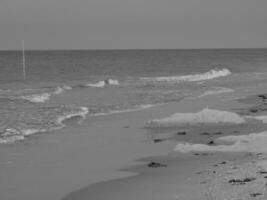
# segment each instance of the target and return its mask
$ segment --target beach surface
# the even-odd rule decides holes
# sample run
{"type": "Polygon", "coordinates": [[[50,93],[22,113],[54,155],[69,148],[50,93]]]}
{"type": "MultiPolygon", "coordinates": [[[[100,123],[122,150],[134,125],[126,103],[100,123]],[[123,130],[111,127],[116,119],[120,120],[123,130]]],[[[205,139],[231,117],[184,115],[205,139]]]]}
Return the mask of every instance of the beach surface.
{"type": "MultiPolygon", "coordinates": [[[[32,137],[26,142],[13,144],[1,149],[1,176],[0,189],[3,199],[62,199],[66,200],[75,199],[180,199],[214,199],[215,193],[217,199],[224,199],[225,195],[230,194],[229,190],[237,191],[232,187],[228,188],[230,179],[245,178],[248,173],[253,173],[258,176],[265,173],[260,174],[258,168],[251,165],[263,160],[260,152],[232,151],[228,152],[208,150],[199,150],[184,152],[174,151],[178,142],[200,143],[209,146],[216,147],[215,143],[209,143],[220,137],[231,135],[241,135],[265,131],[267,126],[259,120],[252,119],[252,123],[208,123],[175,125],[150,127],[151,119],[165,119],[175,113],[198,113],[205,109],[240,113],[240,116],[255,116],[255,111],[250,109],[257,107],[261,109],[262,101],[259,95],[267,92],[265,87],[258,86],[256,90],[240,89],[234,93],[210,95],[198,98],[187,98],[177,103],[161,105],[143,110],[88,118],[81,123],[79,122],[80,118],[70,120],[66,122],[70,128],[57,131],[57,133],[41,134],[32,137]]],[[[253,190],[256,186],[253,182],[250,190],[247,185],[238,184],[238,191],[243,194],[242,185],[248,196],[254,192],[258,198],[264,198],[262,190],[253,190]]],[[[261,185],[265,184],[264,177],[261,177],[261,185]]],[[[264,115],[265,111],[259,110],[260,115],[264,115]]]]}
{"type": "MultiPolygon", "coordinates": [[[[263,175],[267,173],[263,166],[265,165],[264,160],[267,158],[265,153],[255,147],[250,146],[251,149],[243,150],[235,150],[193,149],[192,151],[184,152],[171,150],[164,155],[151,156],[136,160],[141,162],[130,167],[122,168],[120,172],[128,172],[136,174],[132,176],[90,185],[89,187],[78,190],[66,196],[63,200],[104,199],[151,199],[155,200],[166,199],[206,200],[221,199],[266,199],[266,188],[267,178],[263,175]]],[[[218,146],[215,142],[219,137],[233,135],[244,135],[252,133],[259,133],[266,130],[266,124],[253,121],[239,124],[224,123],[192,125],[162,127],[150,128],[151,140],[148,144],[154,142],[156,146],[173,141],[179,142],[183,141],[216,148],[218,146]]],[[[240,90],[228,95],[214,95],[197,99],[187,99],[171,106],[172,113],[193,113],[203,109],[208,106],[211,109],[215,109],[240,113],[240,116],[255,115],[255,111],[250,112],[252,107],[261,107],[263,99],[258,96],[267,92],[266,87],[257,87],[257,90],[240,90]]],[[[267,111],[258,109],[257,114],[264,115],[267,111]]]]}

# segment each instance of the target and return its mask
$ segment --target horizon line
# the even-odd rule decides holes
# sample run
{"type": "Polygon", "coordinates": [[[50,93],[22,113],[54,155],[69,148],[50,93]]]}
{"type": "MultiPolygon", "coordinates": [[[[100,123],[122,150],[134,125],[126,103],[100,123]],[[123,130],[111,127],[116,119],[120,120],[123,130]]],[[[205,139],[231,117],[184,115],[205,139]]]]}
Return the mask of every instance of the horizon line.
{"type": "MultiPolygon", "coordinates": [[[[249,49],[267,49],[267,47],[236,47],[214,48],[208,47],[206,48],[105,48],[101,48],[89,49],[83,48],[77,49],[79,48],[68,49],[70,48],[62,49],[58,49],[54,48],[48,49],[25,49],[25,51],[126,51],[145,50],[230,50],[249,49]]],[[[0,49],[0,51],[21,51],[21,49],[0,49]]]]}

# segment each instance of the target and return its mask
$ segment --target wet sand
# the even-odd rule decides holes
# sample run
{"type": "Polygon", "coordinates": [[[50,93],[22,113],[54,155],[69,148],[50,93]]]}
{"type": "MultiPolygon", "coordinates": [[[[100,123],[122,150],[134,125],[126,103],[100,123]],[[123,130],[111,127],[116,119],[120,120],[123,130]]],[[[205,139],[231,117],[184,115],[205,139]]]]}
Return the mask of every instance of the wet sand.
{"type": "MultiPolygon", "coordinates": [[[[267,177],[264,176],[265,172],[258,167],[257,163],[267,158],[265,154],[241,152],[237,153],[233,152],[226,153],[214,152],[197,152],[183,153],[171,151],[168,154],[159,156],[149,157],[137,160],[143,163],[119,170],[134,173],[137,175],[129,177],[97,183],[71,193],[64,198],[64,200],[78,200],[91,199],[98,200],[112,199],[117,200],[122,199],[137,200],[147,199],[160,200],[164,199],[195,200],[205,200],[246,199],[266,199],[265,193],[266,191],[267,177]]],[[[200,143],[214,145],[211,141],[216,141],[216,138],[228,135],[242,135],[257,132],[265,131],[267,127],[266,124],[257,123],[248,125],[244,124],[238,125],[217,125],[193,127],[187,127],[171,129],[150,130],[150,141],[155,146],[170,141],[185,141],[193,143],[200,143]]],[[[176,106],[176,112],[191,112],[200,110],[208,106],[212,108],[231,111],[239,113],[241,116],[246,114],[255,115],[250,109],[255,106],[259,107],[263,102],[258,95],[267,91],[263,86],[257,90],[241,90],[229,95],[217,95],[206,97],[199,99],[192,99],[180,102],[176,106]]],[[[261,114],[266,114],[264,109],[257,111],[261,114]]]]}
{"type": "Polygon", "coordinates": [[[142,160],[149,164],[151,161],[164,164],[167,167],[152,168],[148,167],[147,164],[137,166],[126,169],[128,171],[135,172],[139,174],[132,177],[95,184],[87,188],[76,191],[67,196],[64,200],[70,200],[79,199],[77,200],[93,199],[97,200],[104,199],[113,199],[120,200],[127,199],[131,200],[140,199],[151,199],[155,200],[170,199],[181,199],[200,200],[205,199],[205,194],[208,190],[206,179],[204,178],[202,173],[214,173],[210,167],[216,163],[220,163],[226,160],[232,159],[235,157],[230,154],[226,154],[218,156],[218,154],[184,155],[175,153],[167,156],[146,158],[142,160]]]}
{"type": "Polygon", "coordinates": [[[122,113],[96,117],[89,117],[79,125],[77,122],[71,122],[67,128],[53,132],[33,135],[29,139],[19,143],[7,145],[1,145],[0,150],[0,189],[1,199],[24,200],[57,200],[62,198],[69,193],[94,183],[129,176],[133,175],[136,173],[117,171],[123,167],[127,167],[139,163],[136,159],[149,156],[164,155],[171,151],[177,142],[169,141],[155,145],[151,140],[149,135],[144,127],[145,122],[155,117],[161,118],[167,116],[172,113],[174,109],[180,110],[184,105],[177,103],[172,104],[164,105],[135,112],[122,113]]]}

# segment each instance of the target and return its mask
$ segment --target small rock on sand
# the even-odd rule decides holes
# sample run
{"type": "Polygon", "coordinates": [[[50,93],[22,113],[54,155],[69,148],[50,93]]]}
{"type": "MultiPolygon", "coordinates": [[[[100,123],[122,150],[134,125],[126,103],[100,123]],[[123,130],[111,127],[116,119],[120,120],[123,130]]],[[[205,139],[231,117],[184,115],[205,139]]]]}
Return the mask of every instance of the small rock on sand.
{"type": "Polygon", "coordinates": [[[216,143],[212,140],[208,142],[208,145],[214,145],[216,143]]]}

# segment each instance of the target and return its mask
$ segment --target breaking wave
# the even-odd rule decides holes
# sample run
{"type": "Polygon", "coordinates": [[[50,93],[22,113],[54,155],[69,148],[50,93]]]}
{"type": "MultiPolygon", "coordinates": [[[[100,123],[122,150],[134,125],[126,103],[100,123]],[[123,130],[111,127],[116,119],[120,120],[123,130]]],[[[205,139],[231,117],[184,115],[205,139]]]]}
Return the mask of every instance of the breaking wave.
{"type": "Polygon", "coordinates": [[[178,113],[174,114],[169,117],[161,119],[155,119],[148,122],[147,125],[149,127],[174,127],[184,125],[188,125],[207,124],[222,123],[237,124],[241,124],[246,122],[244,118],[237,114],[232,112],[218,110],[206,108],[196,113],[178,113]]]}
{"type": "Polygon", "coordinates": [[[21,97],[22,99],[27,100],[34,103],[43,103],[49,100],[52,95],[57,94],[61,94],[65,90],[69,90],[72,88],[68,86],[63,86],[65,87],[57,87],[54,91],[50,92],[47,92],[39,94],[35,94],[25,95],[21,97]]]}
{"type": "Polygon", "coordinates": [[[12,143],[18,141],[23,140],[28,136],[37,133],[45,132],[47,130],[43,129],[26,129],[18,130],[13,128],[9,128],[5,130],[5,131],[1,136],[0,140],[0,144],[8,143],[12,143]]]}
{"type": "Polygon", "coordinates": [[[101,88],[106,86],[109,85],[120,85],[119,81],[117,80],[111,79],[107,79],[107,80],[96,82],[98,83],[89,83],[85,86],[93,87],[97,87],[101,88]]]}
{"type": "Polygon", "coordinates": [[[63,122],[68,119],[72,119],[71,118],[79,116],[83,118],[84,119],[85,119],[87,114],[89,113],[89,109],[86,107],[80,107],[78,111],[64,115],[58,117],[56,121],[57,121],[57,123],[61,125],[63,127],[65,126],[63,122]]]}
{"type": "Polygon", "coordinates": [[[48,108],[40,111],[40,113],[29,113],[21,119],[17,119],[17,124],[13,124],[12,126],[4,128],[0,134],[0,143],[11,143],[22,140],[26,139],[28,136],[36,133],[47,132],[51,131],[65,127],[64,121],[71,118],[79,116],[85,119],[89,111],[87,107],[61,107],[59,108],[51,108],[53,109],[48,108]]]}
{"type": "Polygon", "coordinates": [[[100,81],[96,83],[91,83],[87,84],[87,86],[92,87],[97,87],[101,88],[105,86],[106,85],[104,81],[100,81]]]}
{"type": "Polygon", "coordinates": [[[44,93],[42,94],[35,94],[24,96],[22,96],[22,99],[24,99],[34,103],[42,103],[49,100],[51,95],[50,93],[44,93]]]}
{"type": "Polygon", "coordinates": [[[225,68],[223,69],[213,69],[205,73],[201,74],[188,75],[180,76],[159,77],[145,77],[140,79],[148,81],[165,82],[178,82],[187,81],[192,82],[199,81],[208,80],[221,77],[227,76],[231,74],[232,74],[231,71],[225,68]]]}

